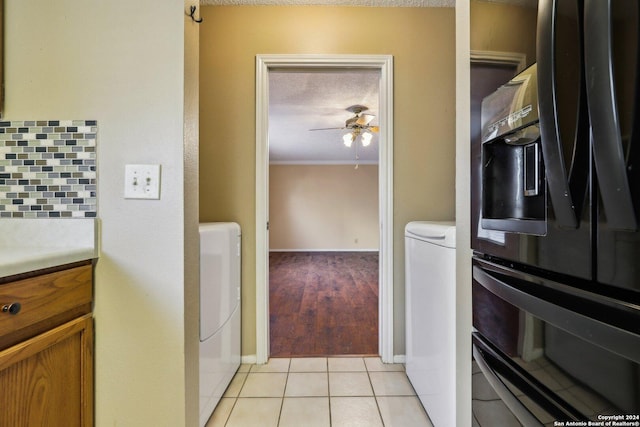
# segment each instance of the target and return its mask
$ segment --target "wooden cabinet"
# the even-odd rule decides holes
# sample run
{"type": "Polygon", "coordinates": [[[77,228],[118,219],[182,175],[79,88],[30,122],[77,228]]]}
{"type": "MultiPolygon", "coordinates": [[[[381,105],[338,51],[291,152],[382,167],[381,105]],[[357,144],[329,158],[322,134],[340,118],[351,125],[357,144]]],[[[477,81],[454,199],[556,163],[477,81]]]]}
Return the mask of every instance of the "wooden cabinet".
{"type": "Polygon", "coordinates": [[[42,426],[59,427],[93,426],[93,322],[91,312],[92,290],[92,267],[90,263],[63,270],[17,280],[0,285],[0,409],[0,427],[33,427],[42,426]]]}

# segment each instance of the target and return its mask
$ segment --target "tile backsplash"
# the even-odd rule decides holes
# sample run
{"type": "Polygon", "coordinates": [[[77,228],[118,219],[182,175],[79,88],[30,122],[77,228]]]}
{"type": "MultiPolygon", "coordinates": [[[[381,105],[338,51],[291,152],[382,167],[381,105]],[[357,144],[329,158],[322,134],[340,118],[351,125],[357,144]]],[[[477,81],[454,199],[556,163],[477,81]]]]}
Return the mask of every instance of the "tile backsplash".
{"type": "Polygon", "coordinates": [[[0,121],[0,218],[89,218],[96,217],[96,144],[97,124],[95,120],[54,120],[50,121],[0,121]]]}

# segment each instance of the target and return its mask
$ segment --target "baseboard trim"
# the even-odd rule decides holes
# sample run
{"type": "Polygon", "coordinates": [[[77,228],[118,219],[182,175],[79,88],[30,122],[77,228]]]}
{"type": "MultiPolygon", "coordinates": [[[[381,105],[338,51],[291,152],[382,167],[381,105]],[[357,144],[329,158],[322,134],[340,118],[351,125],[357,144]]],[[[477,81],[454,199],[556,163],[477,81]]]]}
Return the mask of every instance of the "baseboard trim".
{"type": "Polygon", "coordinates": [[[398,364],[405,364],[406,362],[406,356],[404,355],[394,355],[393,359],[393,363],[398,364]]]}
{"type": "Polygon", "coordinates": [[[359,248],[355,249],[348,249],[342,248],[340,249],[269,249],[269,252],[379,252],[379,249],[363,249],[359,248]]]}
{"type": "MultiPolygon", "coordinates": [[[[254,354],[250,355],[245,355],[241,356],[241,363],[244,364],[256,364],[257,360],[257,356],[254,354]]],[[[406,356],[404,355],[394,355],[393,358],[393,363],[398,364],[405,364],[406,362],[406,356]]]]}
{"type": "Polygon", "coordinates": [[[257,356],[254,354],[252,355],[242,355],[241,358],[241,363],[244,364],[256,364],[257,360],[257,356]]]}

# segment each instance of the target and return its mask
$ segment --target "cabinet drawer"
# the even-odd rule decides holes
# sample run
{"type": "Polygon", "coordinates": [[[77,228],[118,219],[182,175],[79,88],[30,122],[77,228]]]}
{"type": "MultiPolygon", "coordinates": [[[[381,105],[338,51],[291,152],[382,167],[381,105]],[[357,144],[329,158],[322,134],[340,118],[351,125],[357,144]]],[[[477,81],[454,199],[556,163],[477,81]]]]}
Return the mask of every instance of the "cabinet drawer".
{"type": "Polygon", "coordinates": [[[0,285],[0,349],[4,348],[48,330],[80,315],[91,311],[92,291],[92,265],[84,265],[77,267],[37,276],[0,285]],[[12,314],[8,311],[2,311],[2,307],[12,304],[20,304],[20,309],[16,314],[12,314]]]}

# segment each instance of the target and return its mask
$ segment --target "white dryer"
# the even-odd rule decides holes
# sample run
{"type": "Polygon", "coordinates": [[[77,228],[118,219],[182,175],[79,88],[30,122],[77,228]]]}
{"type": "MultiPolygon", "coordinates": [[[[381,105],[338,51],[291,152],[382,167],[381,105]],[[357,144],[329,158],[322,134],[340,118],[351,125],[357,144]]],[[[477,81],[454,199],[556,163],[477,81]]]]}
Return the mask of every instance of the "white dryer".
{"type": "Polygon", "coordinates": [[[200,382],[200,426],[204,427],[240,365],[240,290],[241,230],[237,223],[201,223],[199,227],[200,239],[200,356],[199,360],[200,382]]]}
{"type": "Polygon", "coordinates": [[[455,296],[456,292],[455,267],[455,250],[456,228],[453,222],[411,222],[406,225],[405,234],[406,359],[406,373],[426,411],[435,427],[456,427],[455,408],[455,296]]]}

